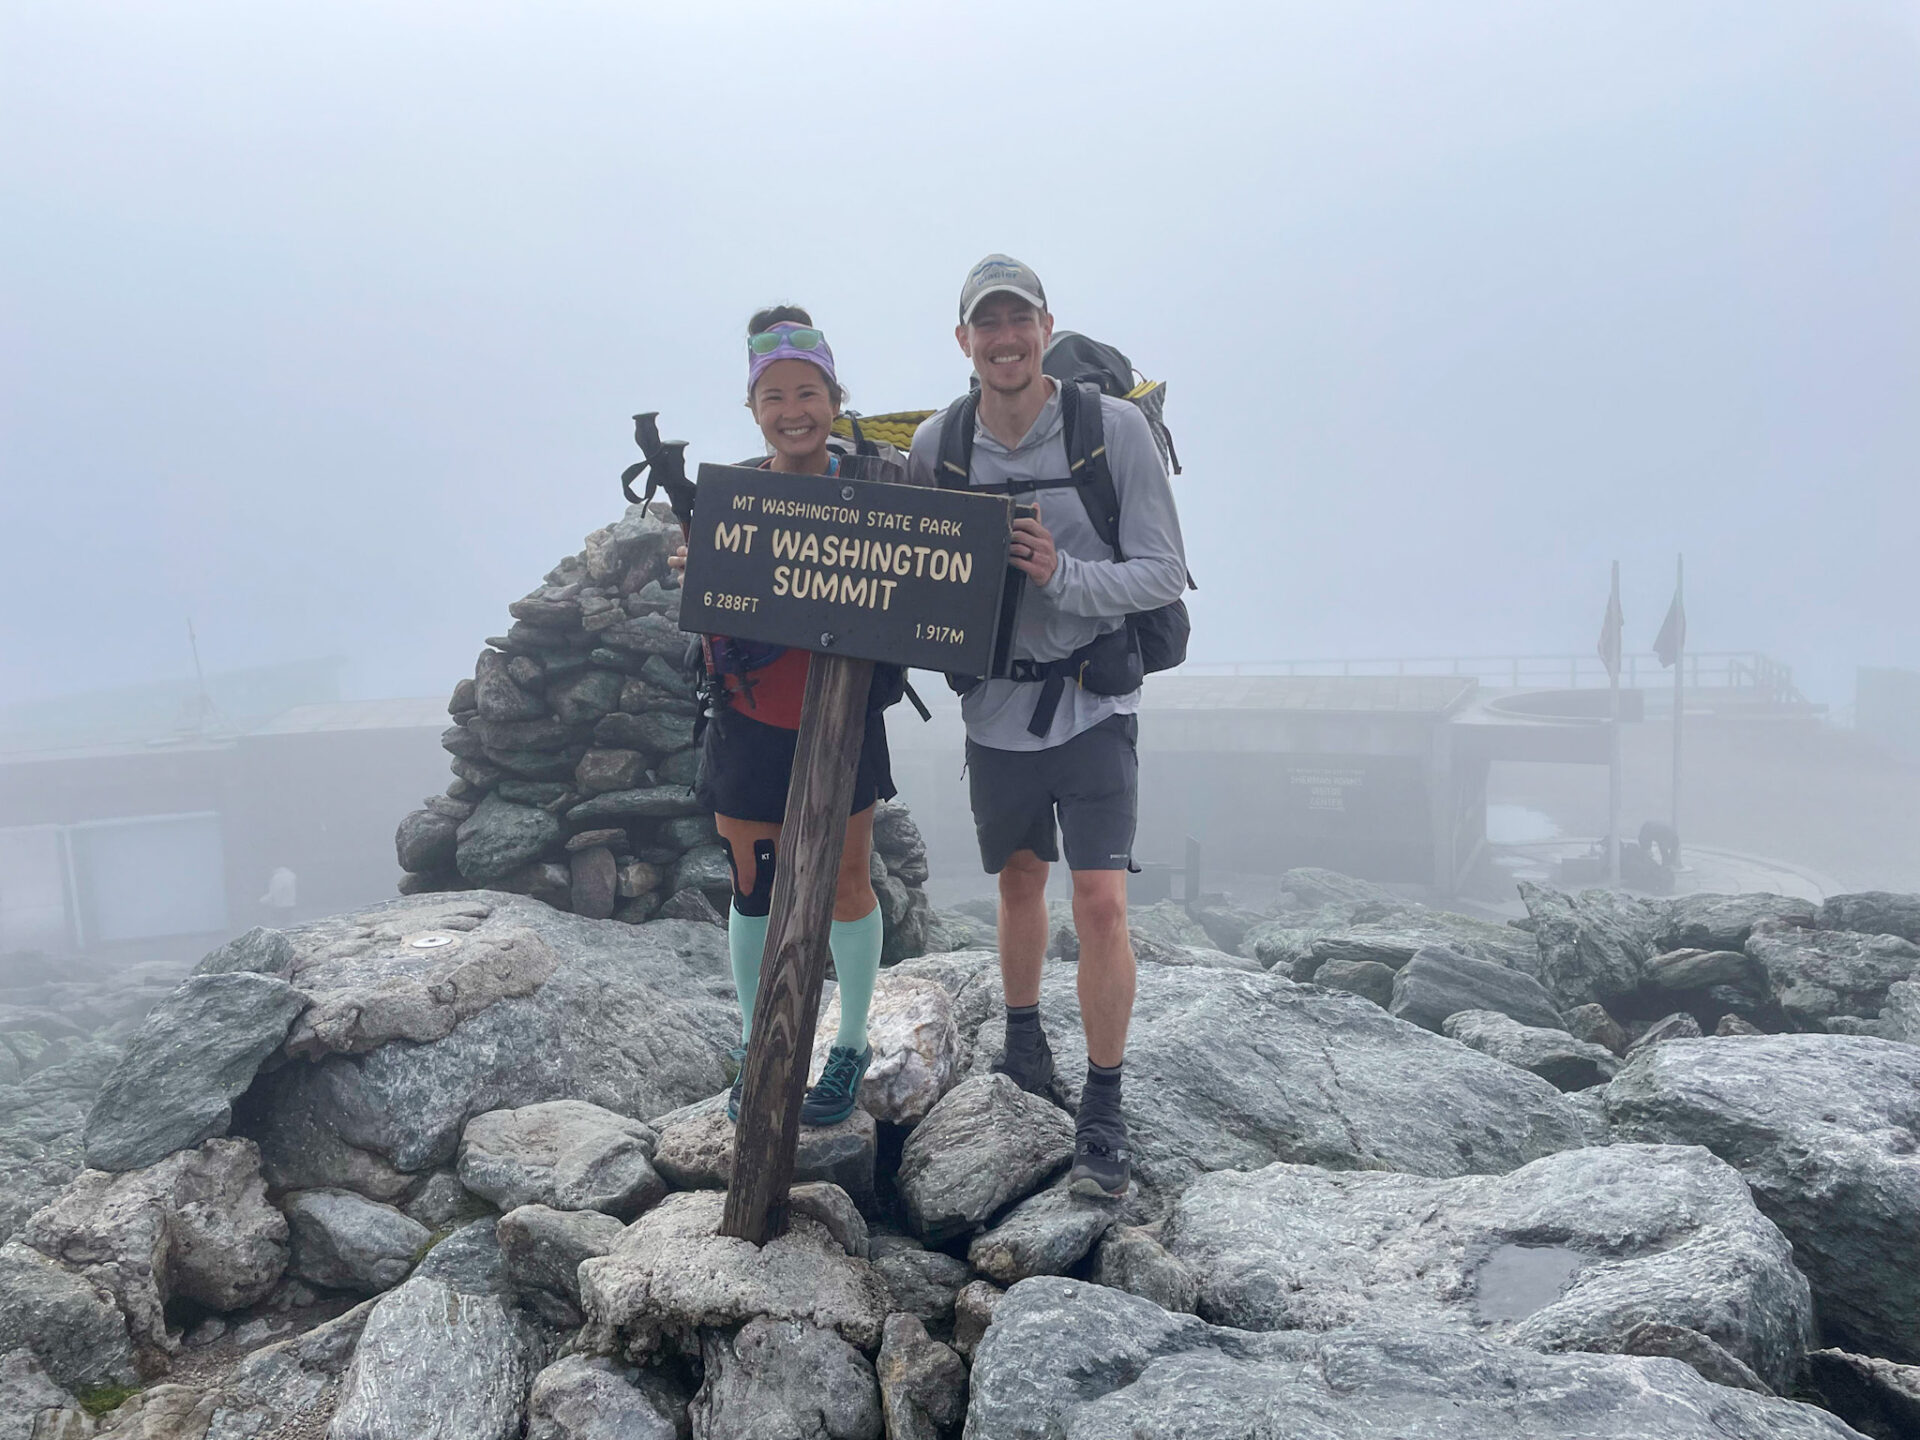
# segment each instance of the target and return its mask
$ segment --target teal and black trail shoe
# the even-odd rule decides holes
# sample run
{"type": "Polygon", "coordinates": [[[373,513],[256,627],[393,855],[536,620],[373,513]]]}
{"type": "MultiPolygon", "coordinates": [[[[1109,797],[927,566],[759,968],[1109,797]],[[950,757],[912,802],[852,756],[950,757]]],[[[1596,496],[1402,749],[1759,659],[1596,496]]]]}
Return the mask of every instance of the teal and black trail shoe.
{"type": "Polygon", "coordinates": [[[856,1107],[860,1085],[872,1061],[871,1046],[856,1052],[849,1047],[835,1045],[830,1049],[820,1081],[807,1091],[801,1110],[801,1123],[805,1126],[829,1126],[847,1119],[856,1107]]]}

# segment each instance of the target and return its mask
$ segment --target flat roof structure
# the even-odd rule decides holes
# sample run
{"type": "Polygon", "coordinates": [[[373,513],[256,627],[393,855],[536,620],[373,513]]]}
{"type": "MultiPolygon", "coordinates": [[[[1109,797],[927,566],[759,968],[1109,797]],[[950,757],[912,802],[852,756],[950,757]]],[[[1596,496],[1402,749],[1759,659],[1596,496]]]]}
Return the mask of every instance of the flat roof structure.
{"type": "Polygon", "coordinates": [[[427,728],[442,730],[452,724],[445,699],[425,697],[308,704],[290,708],[246,733],[251,737],[357,731],[427,728]]]}
{"type": "Polygon", "coordinates": [[[1302,711],[1336,714],[1393,714],[1434,717],[1452,714],[1474,693],[1478,683],[1471,677],[1441,676],[1189,676],[1177,672],[1153,677],[1143,692],[1143,711],[1214,711],[1226,709],[1257,711],[1302,711]]]}

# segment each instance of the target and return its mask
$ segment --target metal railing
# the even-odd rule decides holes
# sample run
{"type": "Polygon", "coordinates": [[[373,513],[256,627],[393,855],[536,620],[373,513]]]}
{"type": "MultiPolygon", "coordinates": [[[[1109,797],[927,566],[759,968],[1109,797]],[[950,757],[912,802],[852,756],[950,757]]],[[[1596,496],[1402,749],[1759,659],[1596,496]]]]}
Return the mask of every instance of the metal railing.
{"type": "MultiPolygon", "coordinates": [[[[1370,659],[1335,658],[1234,662],[1188,662],[1176,672],[1184,675],[1423,676],[1455,676],[1474,679],[1488,688],[1541,689],[1606,687],[1610,679],[1596,653],[1581,655],[1521,655],[1386,658],[1370,659]]],[[[1683,655],[1686,689],[1738,693],[1741,698],[1767,704],[1802,705],[1806,703],[1793,684],[1791,668],[1759,652],[1702,652],[1683,655]]],[[[1671,682],[1672,674],[1652,652],[1622,655],[1621,683],[1630,688],[1662,686],[1671,682]]]]}

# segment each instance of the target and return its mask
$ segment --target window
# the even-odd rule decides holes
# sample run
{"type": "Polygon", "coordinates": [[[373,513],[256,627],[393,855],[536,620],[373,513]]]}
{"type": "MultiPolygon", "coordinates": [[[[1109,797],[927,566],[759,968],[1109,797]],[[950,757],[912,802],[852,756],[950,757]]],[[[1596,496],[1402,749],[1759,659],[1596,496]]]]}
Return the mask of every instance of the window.
{"type": "Polygon", "coordinates": [[[80,904],[81,944],[222,931],[228,926],[225,890],[225,862],[219,817],[211,812],[94,822],[72,827],[69,833],[80,904]]]}

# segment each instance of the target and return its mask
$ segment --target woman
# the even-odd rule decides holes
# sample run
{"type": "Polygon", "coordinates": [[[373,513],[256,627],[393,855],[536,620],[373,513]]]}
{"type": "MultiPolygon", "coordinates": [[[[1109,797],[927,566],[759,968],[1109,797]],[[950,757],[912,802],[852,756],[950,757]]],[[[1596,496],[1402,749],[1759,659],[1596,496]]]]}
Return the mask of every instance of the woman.
{"type": "MultiPolygon", "coordinates": [[[[715,811],[715,823],[728,849],[735,884],[728,927],[731,965],[742,1017],[742,1051],[750,1035],[771,902],[775,864],[810,657],[808,653],[713,638],[714,666],[726,683],[728,704],[708,723],[695,794],[715,811]]],[[[883,924],[869,871],[874,804],[895,794],[882,712],[869,708],[837,883],[830,940],[841,1005],[841,1020],[820,1081],[806,1093],[801,1116],[803,1125],[832,1125],[850,1116],[872,1056],[865,1029],[882,952],[883,924]]],[[[843,398],[830,347],[805,310],[783,306],[760,311],[750,321],[747,402],[772,454],[760,468],[790,474],[836,474],[840,461],[827,444],[843,398]]],[[[728,1115],[737,1121],[743,1081],[736,1077],[729,1098],[728,1115]]],[[[684,546],[671,563],[684,569],[684,546]]]]}

